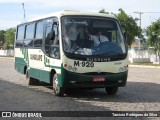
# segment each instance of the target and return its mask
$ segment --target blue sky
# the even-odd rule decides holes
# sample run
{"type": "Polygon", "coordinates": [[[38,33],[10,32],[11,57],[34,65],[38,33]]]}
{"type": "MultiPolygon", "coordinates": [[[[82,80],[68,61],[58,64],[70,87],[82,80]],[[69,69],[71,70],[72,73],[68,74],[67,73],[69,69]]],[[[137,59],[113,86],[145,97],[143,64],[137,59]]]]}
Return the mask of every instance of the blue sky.
{"type": "MultiPolygon", "coordinates": [[[[139,11],[144,12],[144,14],[142,14],[142,28],[144,28],[151,24],[151,22],[153,22],[160,18],[160,5],[160,0],[0,0],[0,30],[3,29],[7,29],[11,27],[14,27],[19,23],[23,21],[23,12],[22,3],[26,4],[25,5],[26,17],[27,20],[35,17],[47,14],[58,11],[65,10],[77,10],[84,11],[97,12],[101,9],[103,8],[107,11],[109,12],[118,13],[118,9],[120,8],[124,9],[125,12],[135,18],[135,17],[139,18],[139,15],[134,13],[135,11],[139,11]],[[159,13],[145,13],[146,12],[159,12],[159,13]]],[[[139,26],[139,21],[138,24],[139,26]]]]}

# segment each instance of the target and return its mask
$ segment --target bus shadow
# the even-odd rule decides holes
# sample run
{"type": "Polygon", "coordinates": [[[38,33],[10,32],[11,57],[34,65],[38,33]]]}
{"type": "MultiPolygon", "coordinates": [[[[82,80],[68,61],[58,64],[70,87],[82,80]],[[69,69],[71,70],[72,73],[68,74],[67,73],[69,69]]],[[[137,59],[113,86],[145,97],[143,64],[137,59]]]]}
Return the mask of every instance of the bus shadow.
{"type": "MultiPolygon", "coordinates": [[[[119,89],[116,95],[107,95],[107,94],[104,88],[100,88],[88,90],[82,89],[71,89],[68,91],[67,92],[64,97],[82,100],[90,101],[90,100],[94,101],[109,102],[128,102],[133,103],[146,102],[150,103],[155,102],[159,102],[160,100],[160,93],[159,95],[160,88],[160,84],[153,83],[141,82],[127,82],[127,83],[126,87],[119,87],[119,89]]],[[[36,86],[42,86],[48,89],[50,89],[51,92],[53,88],[50,84],[49,84],[42,82],[41,82],[36,86]]]]}
{"type": "Polygon", "coordinates": [[[128,102],[132,103],[147,102],[147,103],[158,102],[160,101],[160,93],[159,95],[160,88],[160,84],[153,83],[135,82],[128,82],[126,87],[120,87],[116,95],[107,95],[106,90],[102,88],[103,89],[84,90],[75,90],[75,89],[68,94],[67,97],[75,98],[77,99],[90,101],[90,100],[94,101],[109,102],[128,102]]]}
{"type": "Polygon", "coordinates": [[[34,87],[29,88],[28,86],[22,86],[21,84],[17,84],[12,82],[3,80],[0,77],[0,96],[3,96],[1,97],[0,98],[0,102],[4,104],[0,104],[0,110],[3,111],[16,111],[14,110],[21,111],[47,111],[45,110],[50,111],[79,111],[77,110],[84,111],[96,110],[105,111],[110,111],[110,109],[105,107],[101,107],[95,106],[85,103],[76,101],[73,99],[72,99],[65,97],[57,97],[50,93],[51,92],[40,90],[40,91],[34,88],[34,87]]]}
{"type": "MultiPolygon", "coordinates": [[[[159,100],[158,96],[155,98],[148,99],[149,95],[148,97],[142,95],[143,99],[137,98],[138,100],[136,101],[131,101],[131,99],[135,100],[136,96],[132,96],[131,92],[135,94],[133,91],[137,92],[138,91],[139,92],[146,87],[150,86],[150,85],[154,87],[150,94],[153,94],[154,97],[156,96],[154,95],[159,93],[159,89],[160,89],[158,84],[149,84],[129,82],[127,87],[123,89],[120,89],[120,90],[116,96],[107,96],[104,90],[102,89],[97,89],[89,91],[82,90],[78,90],[72,91],[72,95],[71,95],[67,97],[56,97],[47,92],[43,93],[33,89],[31,89],[25,86],[25,87],[18,84],[17,84],[3,80],[0,79],[0,96],[1,94],[0,101],[4,104],[0,104],[0,110],[3,111],[38,111],[51,111],[54,113],[53,111],[58,112],[65,111],[69,111],[71,115],[73,111],[77,111],[78,112],[82,111],[87,112],[86,116],[92,116],[93,112],[90,113],[90,111],[95,111],[95,116],[93,115],[95,117],[87,117],[86,120],[93,118],[93,120],[97,119],[100,120],[106,120],[107,118],[102,116],[98,117],[97,111],[99,113],[104,111],[106,115],[108,111],[112,112],[114,103],[119,102],[123,103],[125,101],[137,103],[142,102],[156,102],[159,100]],[[97,101],[101,102],[99,107],[99,105],[95,104],[91,104],[87,102],[85,102],[85,101],[90,100],[94,101],[92,102],[97,101]],[[144,84],[144,87],[137,89],[138,88],[133,89],[136,84],[138,86],[144,84]],[[107,105],[103,105],[103,102],[110,102],[111,100],[112,104],[107,105]],[[127,98],[128,94],[131,97],[127,98]],[[76,99],[71,99],[73,98],[78,98],[76,99]]],[[[133,117],[127,118],[122,117],[118,117],[117,120],[122,120],[126,119],[131,120],[133,119],[133,117]]],[[[68,117],[66,120],[74,119],[77,120],[77,117],[68,117]]],[[[128,103],[128,109],[126,110],[130,110],[130,106],[128,103]]],[[[149,91],[153,88],[149,88],[149,90],[144,90],[145,91],[149,91]]],[[[124,107],[123,109],[125,109],[124,105],[120,107],[124,107]]],[[[61,117],[55,117],[57,119],[61,117]]],[[[110,116],[108,119],[112,119],[110,116]]],[[[83,117],[84,117],[82,113],[81,115],[83,117]]],[[[115,118],[113,118],[113,120],[115,120],[115,118]]],[[[144,118],[140,118],[138,119],[142,119],[144,118]]],[[[79,116],[79,114],[76,115],[79,116]]],[[[146,119],[145,117],[144,120],[146,119]]]]}

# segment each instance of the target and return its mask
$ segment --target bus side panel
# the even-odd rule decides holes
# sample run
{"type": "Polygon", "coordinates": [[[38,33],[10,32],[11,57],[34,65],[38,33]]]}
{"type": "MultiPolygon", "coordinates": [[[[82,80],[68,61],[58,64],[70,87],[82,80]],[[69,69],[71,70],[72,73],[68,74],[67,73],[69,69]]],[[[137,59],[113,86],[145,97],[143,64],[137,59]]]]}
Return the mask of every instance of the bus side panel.
{"type": "Polygon", "coordinates": [[[24,69],[25,71],[25,67],[27,67],[28,57],[27,49],[17,48],[15,48],[15,68],[17,72],[24,74],[25,73],[24,69]]]}
{"type": "Polygon", "coordinates": [[[30,78],[31,77],[39,80],[47,83],[50,83],[50,72],[48,71],[38,69],[34,68],[30,68],[29,73],[30,78]]]}
{"type": "Polygon", "coordinates": [[[25,70],[24,72],[26,65],[27,67],[27,63],[21,58],[17,58],[16,56],[15,61],[15,67],[16,71],[22,74],[25,74],[25,70]]]}

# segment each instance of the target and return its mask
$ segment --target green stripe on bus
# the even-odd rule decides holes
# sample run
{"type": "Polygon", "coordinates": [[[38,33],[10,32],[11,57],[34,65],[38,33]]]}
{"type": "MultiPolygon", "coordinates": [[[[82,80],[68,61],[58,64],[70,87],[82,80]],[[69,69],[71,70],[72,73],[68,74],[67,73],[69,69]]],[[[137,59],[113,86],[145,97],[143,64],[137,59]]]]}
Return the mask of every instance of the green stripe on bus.
{"type": "Polygon", "coordinates": [[[28,48],[20,48],[20,50],[24,56],[23,56],[25,61],[28,63],[28,67],[29,65],[29,61],[28,52],[28,48]]]}
{"type": "Polygon", "coordinates": [[[47,65],[47,63],[50,64],[49,58],[48,60],[47,58],[44,54],[44,63],[45,67],[48,67],[56,69],[61,69],[61,67],[51,65],[47,65]]]}
{"type": "Polygon", "coordinates": [[[24,74],[24,69],[26,65],[27,67],[27,64],[25,60],[23,58],[15,57],[15,69],[19,72],[23,74],[24,74]]]}
{"type": "Polygon", "coordinates": [[[15,61],[16,63],[27,64],[25,60],[24,59],[19,57],[15,57],[15,61]]]}
{"type": "Polygon", "coordinates": [[[50,72],[48,71],[38,69],[34,68],[30,68],[29,71],[29,76],[33,78],[39,79],[41,81],[45,82],[50,83],[50,72]]]}

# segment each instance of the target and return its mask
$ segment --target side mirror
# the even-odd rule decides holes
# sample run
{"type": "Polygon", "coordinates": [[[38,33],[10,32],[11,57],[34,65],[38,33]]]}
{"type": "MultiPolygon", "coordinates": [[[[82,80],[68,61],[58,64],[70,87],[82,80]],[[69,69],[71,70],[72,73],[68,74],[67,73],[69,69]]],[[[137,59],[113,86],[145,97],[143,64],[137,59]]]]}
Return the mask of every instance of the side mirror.
{"type": "Polygon", "coordinates": [[[55,38],[55,31],[53,29],[50,33],[50,40],[54,40],[55,38]]]}
{"type": "Polygon", "coordinates": [[[54,40],[55,38],[58,34],[58,27],[57,22],[54,22],[52,28],[51,32],[50,33],[50,40],[54,40]]]}

